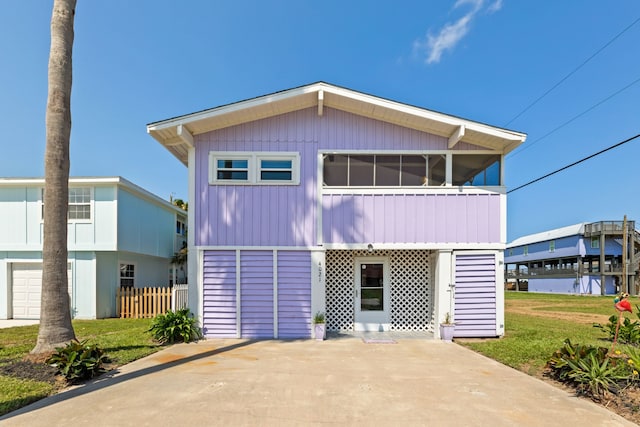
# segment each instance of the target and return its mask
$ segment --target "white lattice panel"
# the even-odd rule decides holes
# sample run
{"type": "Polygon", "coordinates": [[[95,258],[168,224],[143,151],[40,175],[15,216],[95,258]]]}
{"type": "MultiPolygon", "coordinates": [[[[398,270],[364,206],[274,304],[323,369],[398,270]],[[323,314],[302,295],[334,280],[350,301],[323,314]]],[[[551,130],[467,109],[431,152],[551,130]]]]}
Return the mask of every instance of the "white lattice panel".
{"type": "Polygon", "coordinates": [[[429,252],[425,250],[377,251],[370,253],[365,250],[350,251],[346,250],[328,250],[326,254],[326,278],[327,329],[331,331],[352,331],[354,324],[354,284],[355,258],[370,256],[389,257],[391,289],[391,329],[395,331],[418,331],[431,330],[432,303],[429,268],[429,252]]]}
{"type": "Polygon", "coordinates": [[[354,286],[354,252],[346,250],[330,250],[326,252],[326,263],[325,286],[327,310],[326,314],[327,330],[332,331],[348,331],[353,330],[354,320],[354,294],[353,290],[354,286]]]}
{"type": "Polygon", "coordinates": [[[391,308],[391,331],[421,331],[430,330],[431,306],[430,302],[431,288],[429,284],[429,252],[416,250],[390,251],[391,308]]]}

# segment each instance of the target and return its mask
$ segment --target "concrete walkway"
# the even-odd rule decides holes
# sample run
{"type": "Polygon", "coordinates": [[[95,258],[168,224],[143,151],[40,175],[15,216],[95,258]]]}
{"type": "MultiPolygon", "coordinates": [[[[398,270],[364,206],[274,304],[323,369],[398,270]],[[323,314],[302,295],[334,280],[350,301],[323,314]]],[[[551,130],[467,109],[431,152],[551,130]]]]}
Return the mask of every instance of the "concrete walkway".
{"type": "Polygon", "coordinates": [[[313,340],[285,341],[208,340],[195,344],[177,345],[125,366],[117,373],[37,402],[0,419],[2,426],[56,426],[61,425],[134,426],[302,426],[306,425],[445,426],[627,426],[636,425],[586,400],[577,398],[559,389],[477,354],[454,343],[421,339],[398,340],[394,343],[367,343],[355,336],[318,342],[313,340]]]}

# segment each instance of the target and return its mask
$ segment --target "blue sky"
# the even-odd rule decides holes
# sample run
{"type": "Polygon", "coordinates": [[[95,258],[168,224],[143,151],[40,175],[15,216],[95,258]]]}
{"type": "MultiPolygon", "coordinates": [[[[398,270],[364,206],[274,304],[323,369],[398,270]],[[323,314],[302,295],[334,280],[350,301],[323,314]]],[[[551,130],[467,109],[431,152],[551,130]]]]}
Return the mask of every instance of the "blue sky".
{"type": "MultiPolygon", "coordinates": [[[[321,80],[365,93],[527,133],[527,143],[506,158],[506,186],[513,188],[640,133],[640,80],[640,29],[639,21],[517,119],[511,120],[640,17],[640,1],[562,0],[433,0],[385,2],[328,0],[321,2],[300,0],[274,1],[79,0],[76,12],[72,109],[71,176],[122,176],[164,198],[187,198],[187,169],[146,133],[145,124],[321,80]]],[[[0,159],[0,176],[23,177],[44,176],[44,136],[51,1],[25,0],[5,4],[0,19],[0,122],[4,149],[0,159]]],[[[640,138],[550,178],[511,193],[508,199],[508,241],[527,234],[586,221],[640,219],[640,138]]]]}

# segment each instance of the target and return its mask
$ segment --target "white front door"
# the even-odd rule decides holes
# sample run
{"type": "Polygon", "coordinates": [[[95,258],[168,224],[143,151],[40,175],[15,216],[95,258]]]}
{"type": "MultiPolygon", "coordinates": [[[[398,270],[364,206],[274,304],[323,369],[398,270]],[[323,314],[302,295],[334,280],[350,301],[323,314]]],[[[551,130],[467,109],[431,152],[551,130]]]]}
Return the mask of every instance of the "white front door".
{"type": "Polygon", "coordinates": [[[389,331],[390,325],[390,296],[388,260],[385,258],[378,258],[369,257],[365,258],[357,258],[355,264],[355,318],[354,327],[355,331],[389,331]]]}

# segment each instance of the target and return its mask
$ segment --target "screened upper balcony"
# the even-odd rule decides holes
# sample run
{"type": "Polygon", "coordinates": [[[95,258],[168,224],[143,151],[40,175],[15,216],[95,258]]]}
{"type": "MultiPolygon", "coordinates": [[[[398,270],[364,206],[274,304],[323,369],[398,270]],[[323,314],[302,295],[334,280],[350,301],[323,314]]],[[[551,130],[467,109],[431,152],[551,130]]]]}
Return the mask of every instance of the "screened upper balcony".
{"type": "Polygon", "coordinates": [[[323,186],[328,187],[408,187],[431,186],[501,186],[501,155],[491,154],[399,154],[325,153],[323,157],[323,186]]]}

